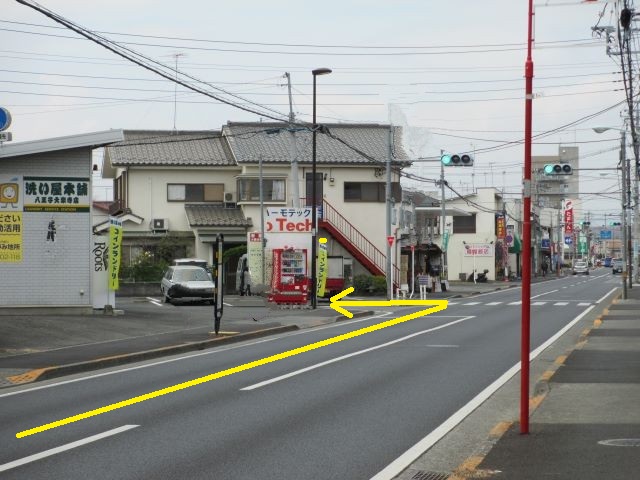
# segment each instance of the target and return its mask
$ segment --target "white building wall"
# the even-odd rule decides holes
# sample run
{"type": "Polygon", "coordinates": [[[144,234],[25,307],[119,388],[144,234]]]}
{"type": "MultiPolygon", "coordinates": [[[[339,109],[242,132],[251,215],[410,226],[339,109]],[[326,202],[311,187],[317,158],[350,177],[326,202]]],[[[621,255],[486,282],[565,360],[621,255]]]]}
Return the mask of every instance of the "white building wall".
{"type": "MultiPolygon", "coordinates": [[[[23,261],[18,263],[0,263],[0,306],[60,306],[64,305],[91,306],[91,212],[68,213],[64,212],[23,212],[23,261]],[[55,242],[46,241],[49,222],[54,219],[57,231],[55,242]]],[[[0,175],[18,175],[25,176],[86,178],[89,185],[89,198],[91,198],[91,150],[87,148],[52,152],[44,154],[0,158],[0,175]]]]}
{"type": "Polygon", "coordinates": [[[128,169],[128,205],[134,214],[144,218],[143,222],[139,225],[128,222],[125,226],[125,230],[150,232],[153,218],[165,218],[169,220],[169,231],[186,231],[190,230],[184,206],[186,202],[168,202],[167,197],[167,184],[210,183],[220,183],[225,185],[225,191],[235,192],[237,169],[225,170],[221,168],[211,169],[195,169],[191,167],[187,169],[155,169],[147,167],[143,169],[128,169]]]}
{"type": "MultiPolygon", "coordinates": [[[[480,274],[485,269],[489,270],[486,277],[490,280],[495,280],[496,275],[495,260],[495,244],[496,240],[495,223],[495,210],[502,209],[502,204],[498,205],[496,198],[497,189],[491,188],[479,188],[476,195],[468,198],[473,202],[483,207],[483,209],[467,204],[464,200],[458,199],[447,201],[447,205],[472,213],[476,213],[476,234],[468,234],[453,233],[449,240],[447,256],[449,280],[458,280],[462,272],[469,276],[473,271],[475,259],[475,271],[480,274]],[[488,244],[493,241],[491,256],[465,256],[465,246],[463,242],[470,244],[488,244]],[[490,210],[489,212],[482,211],[485,209],[490,210]]],[[[452,217],[447,217],[446,223],[452,223],[452,217]]]]}

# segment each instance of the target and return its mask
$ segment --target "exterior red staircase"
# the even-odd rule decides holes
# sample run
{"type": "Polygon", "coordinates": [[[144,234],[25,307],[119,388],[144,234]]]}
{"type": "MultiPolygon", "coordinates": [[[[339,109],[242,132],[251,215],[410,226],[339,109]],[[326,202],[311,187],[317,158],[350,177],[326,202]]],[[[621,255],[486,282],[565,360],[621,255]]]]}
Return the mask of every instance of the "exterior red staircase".
{"type": "MultiPolygon", "coordinates": [[[[319,227],[327,231],[372,274],[385,276],[386,262],[386,255],[383,253],[373,244],[354,226],[332,206],[325,200],[323,200],[322,213],[322,217],[319,221],[319,227]]],[[[397,266],[394,266],[394,288],[398,286],[396,281],[399,277],[399,270],[397,266]]]]}

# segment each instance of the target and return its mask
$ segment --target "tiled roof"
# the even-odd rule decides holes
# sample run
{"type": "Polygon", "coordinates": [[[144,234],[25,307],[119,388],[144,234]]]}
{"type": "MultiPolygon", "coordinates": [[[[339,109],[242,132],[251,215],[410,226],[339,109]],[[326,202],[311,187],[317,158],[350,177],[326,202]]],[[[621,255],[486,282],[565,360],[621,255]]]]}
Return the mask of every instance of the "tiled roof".
{"type": "Polygon", "coordinates": [[[112,144],[107,149],[107,155],[113,166],[232,166],[236,165],[226,143],[218,131],[181,131],[124,130],[125,141],[112,144]]]}
{"type": "MultiPolygon", "coordinates": [[[[286,129],[288,124],[280,123],[236,123],[230,122],[221,129],[233,152],[238,163],[257,163],[261,155],[264,163],[290,163],[289,153],[290,135],[286,129]]],[[[358,150],[380,162],[386,162],[388,154],[389,134],[389,126],[376,124],[324,124],[331,134],[358,150]]],[[[371,161],[337,140],[323,133],[317,133],[317,141],[316,160],[318,164],[372,164],[371,161]]],[[[295,133],[299,163],[312,163],[312,134],[310,129],[301,129],[295,133]]],[[[394,161],[408,162],[408,157],[402,147],[401,129],[397,126],[394,130],[394,161]]]]}
{"type": "Polygon", "coordinates": [[[228,226],[247,227],[252,226],[251,221],[244,217],[242,210],[239,208],[228,208],[222,205],[210,204],[185,204],[185,209],[190,227],[223,227],[228,226]]]}

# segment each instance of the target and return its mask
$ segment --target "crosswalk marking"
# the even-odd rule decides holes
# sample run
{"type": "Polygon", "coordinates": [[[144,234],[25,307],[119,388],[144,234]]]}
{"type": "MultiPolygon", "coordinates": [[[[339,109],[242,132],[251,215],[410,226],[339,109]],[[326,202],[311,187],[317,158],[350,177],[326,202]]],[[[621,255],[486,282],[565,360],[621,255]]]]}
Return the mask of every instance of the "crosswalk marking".
{"type": "Polygon", "coordinates": [[[568,302],[558,302],[554,303],[554,306],[564,306],[568,305],[568,302]]]}
{"type": "Polygon", "coordinates": [[[496,302],[490,302],[485,305],[489,306],[493,306],[502,304],[504,302],[499,302],[500,301],[496,302]]]}

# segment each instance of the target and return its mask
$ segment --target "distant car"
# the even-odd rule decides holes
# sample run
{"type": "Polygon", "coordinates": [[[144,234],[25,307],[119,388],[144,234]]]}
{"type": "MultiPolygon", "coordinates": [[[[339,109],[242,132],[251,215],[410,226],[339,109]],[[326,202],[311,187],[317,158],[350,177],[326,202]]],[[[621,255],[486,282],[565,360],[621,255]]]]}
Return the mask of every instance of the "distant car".
{"type": "Polygon", "coordinates": [[[613,274],[618,273],[623,273],[624,263],[622,259],[614,259],[612,262],[612,272],[613,274]]]}
{"type": "Polygon", "coordinates": [[[586,261],[576,261],[573,267],[572,271],[573,275],[580,274],[590,275],[589,274],[589,269],[588,265],[586,261]]]}
{"type": "Polygon", "coordinates": [[[190,265],[178,265],[168,267],[161,281],[161,291],[165,303],[172,303],[175,299],[186,300],[193,300],[206,301],[213,304],[214,285],[208,272],[202,267],[190,265]]]}
{"type": "Polygon", "coordinates": [[[612,257],[605,257],[604,260],[604,267],[612,267],[612,261],[613,261],[612,257]]]}

